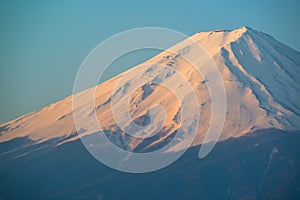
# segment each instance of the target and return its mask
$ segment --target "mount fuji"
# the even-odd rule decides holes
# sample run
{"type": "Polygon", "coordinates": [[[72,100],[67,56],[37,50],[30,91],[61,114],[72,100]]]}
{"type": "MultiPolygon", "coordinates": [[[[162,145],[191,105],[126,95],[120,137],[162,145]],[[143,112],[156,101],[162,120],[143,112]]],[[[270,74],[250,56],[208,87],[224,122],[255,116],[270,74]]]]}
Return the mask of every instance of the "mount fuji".
{"type": "MultiPolygon", "coordinates": [[[[292,149],[297,147],[296,139],[299,141],[300,119],[300,53],[279,42],[269,35],[248,27],[242,27],[235,30],[219,30],[196,33],[190,37],[205,50],[216,65],[222,78],[226,95],[226,117],[217,148],[204,160],[191,161],[186,155],[192,155],[196,147],[202,145],[211,117],[212,100],[206,84],[211,81],[197,72],[181,55],[192,56],[197,55],[196,49],[191,46],[185,46],[185,40],[172,47],[176,53],[164,51],[149,60],[102,83],[91,89],[95,89],[95,106],[93,110],[80,110],[81,115],[87,119],[87,125],[79,131],[86,136],[95,134],[93,124],[88,123],[94,112],[98,121],[108,138],[116,145],[134,152],[148,152],[162,147],[171,140],[183,123],[180,118],[181,106],[172,92],[158,83],[170,82],[178,93],[188,84],[176,80],[175,72],[179,72],[193,89],[197,98],[200,112],[198,130],[192,146],[176,164],[182,168],[169,167],[163,170],[166,183],[172,182],[172,177],[182,175],[183,179],[173,178],[191,184],[186,191],[176,191],[173,195],[195,199],[200,196],[210,199],[218,199],[225,196],[229,199],[261,199],[277,197],[296,199],[300,196],[299,150],[292,149]],[[149,112],[151,105],[162,105],[166,111],[165,123],[160,125],[161,129],[155,136],[147,138],[128,137],[117,125],[112,109],[113,96],[120,101],[126,101],[133,121],[138,125],[147,126],[155,119],[155,113],[150,116],[149,112]],[[134,89],[134,80],[129,78],[125,84],[114,90],[120,80],[136,70],[142,78],[148,83],[134,89]],[[213,190],[213,186],[203,172],[210,174],[218,181],[225,181],[233,185],[229,187],[222,185],[216,194],[208,194],[207,191],[213,190]],[[218,176],[221,172],[232,174],[238,170],[236,177],[222,175],[218,176]],[[252,178],[249,171],[254,166],[258,167],[252,178]],[[242,185],[234,189],[234,179],[242,185]],[[210,172],[210,168],[218,171],[216,177],[210,172]],[[226,162],[227,169],[219,167],[226,162]],[[276,167],[272,167],[272,162],[277,163],[276,167]],[[184,170],[192,170],[185,174],[184,170]],[[277,181],[278,185],[271,183],[277,181]],[[200,190],[195,189],[199,186],[200,190]]],[[[129,199],[135,194],[126,186],[116,195],[105,183],[112,186],[118,182],[117,177],[130,182],[137,186],[141,184],[149,184],[153,179],[158,184],[150,187],[149,191],[159,190],[164,181],[159,181],[153,174],[148,176],[123,175],[103,166],[99,169],[81,144],[73,120],[72,95],[41,109],[0,125],[0,176],[2,188],[0,194],[0,199],[21,199],[9,189],[13,188],[24,196],[34,199],[69,198],[97,198],[96,188],[103,186],[108,192],[101,190],[101,196],[116,199],[120,198],[126,194],[129,199]],[[60,181],[69,184],[65,189],[53,186],[53,193],[46,188],[60,181]],[[88,165],[100,176],[94,179],[81,169],[89,170],[88,165]],[[33,192],[31,187],[45,179],[46,182],[38,192],[33,192]],[[68,162],[76,162],[76,154],[86,165],[65,163],[64,158],[68,158],[68,162]],[[83,173],[81,181],[75,173],[83,173]],[[31,176],[33,184],[26,185],[26,181],[31,182],[31,176]],[[21,180],[19,184],[10,180],[21,180]],[[51,176],[47,175],[47,167],[51,176]],[[31,175],[24,175],[27,171],[31,175]],[[57,164],[57,161],[66,164],[57,164]],[[56,171],[62,174],[57,175],[56,171]]],[[[183,140],[172,147],[172,151],[180,151],[183,140]]],[[[136,193],[139,198],[144,198],[147,191],[136,193]]],[[[76,94],[83,98],[89,89],[76,94]]],[[[165,194],[167,198],[173,198],[171,194],[165,194]]],[[[151,131],[158,127],[150,126],[151,131]]],[[[153,194],[149,199],[158,197],[153,194]]],[[[121,117],[123,111],[119,110],[121,117]]],[[[196,117],[192,115],[187,118],[196,117]]]]}
{"type": "MultiPolygon", "coordinates": [[[[230,137],[238,137],[246,133],[261,129],[274,128],[285,130],[300,130],[300,80],[298,76],[300,72],[300,53],[282,44],[267,34],[245,27],[231,31],[223,30],[198,33],[190,37],[201,45],[211,57],[220,71],[223,80],[227,98],[227,108],[226,119],[220,139],[226,139],[230,137]]],[[[155,104],[162,104],[168,114],[161,136],[155,138],[146,145],[142,140],[136,141],[136,139],[127,142],[132,150],[139,147],[147,148],[165,141],[180,127],[180,106],[171,92],[157,84],[152,84],[155,79],[163,83],[167,81],[173,81],[174,88],[184,87],[173,77],[176,71],[181,73],[193,87],[198,99],[201,115],[197,139],[195,144],[200,144],[209,124],[211,109],[211,102],[209,93],[206,86],[206,80],[183,59],[166,51],[156,56],[148,61],[101,84],[96,87],[95,102],[96,115],[104,131],[117,132],[118,128],[112,114],[110,102],[113,95],[118,95],[117,91],[113,94],[115,86],[124,75],[137,69],[142,72],[141,78],[146,79],[148,83],[136,89],[130,98],[129,106],[132,112],[132,117],[141,124],[146,123],[149,118],[148,114],[150,105],[155,104]],[[160,63],[172,66],[172,68],[150,65],[146,63],[160,63]]],[[[1,125],[0,142],[5,142],[17,138],[27,138],[35,144],[52,139],[59,140],[61,144],[68,141],[78,139],[74,126],[72,112],[72,95],[60,101],[1,125]]],[[[132,80],[128,80],[120,89],[124,98],[131,89],[132,80]]],[[[178,46],[183,46],[184,54],[197,55],[190,46],[186,47],[183,42],[178,46]]],[[[86,119],[90,119],[90,110],[84,111],[86,119]]],[[[90,127],[85,127],[86,134],[93,134],[89,131],[90,127]]]]}

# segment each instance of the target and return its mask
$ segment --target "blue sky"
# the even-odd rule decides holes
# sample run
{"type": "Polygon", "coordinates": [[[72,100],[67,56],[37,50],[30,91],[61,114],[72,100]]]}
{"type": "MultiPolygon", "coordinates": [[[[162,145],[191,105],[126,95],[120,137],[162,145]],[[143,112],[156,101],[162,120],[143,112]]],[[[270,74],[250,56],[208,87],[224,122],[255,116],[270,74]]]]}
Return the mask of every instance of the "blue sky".
{"type": "MultiPolygon", "coordinates": [[[[300,40],[299,36],[300,28],[300,4],[298,0],[276,1],[253,0],[249,1],[182,1],[163,1],[159,0],[145,1],[105,1],[65,0],[42,1],[36,0],[20,1],[0,1],[0,23],[1,27],[0,36],[0,75],[1,85],[0,123],[7,121],[52,103],[71,94],[75,75],[81,63],[87,54],[99,43],[112,35],[125,30],[138,27],[155,26],[169,28],[191,35],[200,31],[207,31],[215,29],[234,29],[245,25],[269,33],[278,40],[299,51],[300,47],[300,40]]],[[[138,60],[126,59],[124,65],[130,65],[147,58],[154,53],[150,52],[144,55],[140,54],[138,60]]]]}

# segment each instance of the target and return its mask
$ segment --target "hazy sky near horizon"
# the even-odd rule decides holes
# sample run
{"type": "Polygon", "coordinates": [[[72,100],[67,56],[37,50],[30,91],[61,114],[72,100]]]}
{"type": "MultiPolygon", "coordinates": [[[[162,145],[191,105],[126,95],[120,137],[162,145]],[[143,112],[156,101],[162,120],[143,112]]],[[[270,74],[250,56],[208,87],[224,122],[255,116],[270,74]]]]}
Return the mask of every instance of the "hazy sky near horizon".
{"type": "Polygon", "coordinates": [[[7,121],[52,103],[65,97],[71,95],[75,76],[80,64],[90,51],[99,43],[112,35],[132,28],[152,26],[170,28],[191,35],[197,32],[218,29],[234,29],[246,25],[270,34],[278,40],[299,51],[300,47],[300,40],[299,36],[300,30],[300,2],[296,0],[276,1],[255,0],[249,1],[182,1],[163,1],[159,0],[143,1],[138,0],[132,1],[105,1],[65,0],[42,1],[34,0],[23,1],[7,0],[0,2],[0,23],[1,27],[0,38],[0,61],[1,71],[0,76],[1,84],[0,123],[7,121]]]}

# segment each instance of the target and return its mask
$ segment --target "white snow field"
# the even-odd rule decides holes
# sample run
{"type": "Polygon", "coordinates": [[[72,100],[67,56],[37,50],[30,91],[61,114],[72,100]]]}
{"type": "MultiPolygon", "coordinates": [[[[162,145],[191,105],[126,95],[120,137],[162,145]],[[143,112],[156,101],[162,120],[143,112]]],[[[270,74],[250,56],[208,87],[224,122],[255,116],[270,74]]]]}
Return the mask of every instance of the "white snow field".
{"type": "MultiPolygon", "coordinates": [[[[230,31],[225,30],[195,33],[191,38],[199,43],[211,57],[220,71],[224,83],[227,99],[227,110],[225,122],[221,136],[221,141],[230,137],[238,137],[249,132],[260,129],[275,128],[286,130],[300,129],[300,53],[277,41],[270,35],[245,27],[230,31]]],[[[161,53],[148,61],[129,70],[97,86],[95,98],[95,110],[99,123],[104,130],[112,133],[109,137],[117,143],[124,145],[133,150],[137,148],[146,150],[156,145],[164,145],[182,124],[180,114],[181,105],[176,99],[173,93],[165,87],[156,83],[169,83],[179,92],[184,89],[186,83],[177,80],[175,71],[180,73],[192,87],[198,99],[200,114],[200,119],[197,137],[195,139],[194,144],[201,144],[209,125],[211,114],[211,101],[206,84],[209,80],[202,76],[187,62],[181,57],[183,53],[190,56],[197,55],[193,46],[184,46],[184,42],[177,44],[183,47],[176,55],[166,51],[161,53]],[[147,125],[150,119],[148,115],[151,106],[161,104],[165,110],[165,123],[155,122],[155,111],[152,116],[153,124],[148,128],[151,135],[151,130],[161,129],[157,135],[146,142],[144,138],[126,137],[119,138],[118,134],[124,135],[119,129],[112,114],[111,101],[113,96],[119,101],[127,101],[131,116],[137,124],[147,125]],[[129,96],[131,84],[130,78],[119,90],[114,92],[114,88],[120,79],[127,74],[134,72],[136,69],[141,77],[149,82],[138,88],[129,96]],[[158,63],[162,65],[147,65],[147,63],[158,63]]],[[[35,143],[40,143],[54,138],[58,145],[78,138],[74,125],[72,111],[72,96],[68,97],[41,109],[0,125],[0,143],[20,137],[27,137],[35,143]]],[[[92,124],[87,123],[86,127],[78,131],[87,135],[93,133],[92,124]]],[[[79,112],[84,116],[88,122],[93,111],[82,108],[79,112]]],[[[77,94],[84,99],[85,91],[77,94]]],[[[123,111],[119,110],[118,116],[122,116],[123,111]]],[[[178,149],[180,149],[180,141],[178,141],[178,149]]]]}

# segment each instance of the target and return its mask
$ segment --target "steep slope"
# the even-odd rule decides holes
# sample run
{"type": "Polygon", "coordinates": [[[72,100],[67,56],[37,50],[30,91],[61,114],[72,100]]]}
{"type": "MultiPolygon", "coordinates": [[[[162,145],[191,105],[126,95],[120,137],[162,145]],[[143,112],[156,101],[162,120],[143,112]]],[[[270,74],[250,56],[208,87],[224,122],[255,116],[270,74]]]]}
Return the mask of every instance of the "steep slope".
{"type": "MultiPolygon", "coordinates": [[[[275,128],[288,130],[295,129],[300,129],[299,123],[300,119],[300,80],[296,78],[300,73],[300,53],[293,50],[277,41],[268,35],[251,29],[246,26],[232,31],[219,31],[203,32],[195,34],[191,38],[199,43],[208,53],[216,64],[222,76],[227,97],[227,108],[226,119],[222,133],[221,139],[236,137],[255,130],[269,128],[275,128]]],[[[172,92],[157,83],[171,83],[178,92],[185,89],[188,85],[177,80],[174,72],[179,72],[188,82],[192,87],[198,99],[201,114],[198,134],[194,144],[200,144],[208,128],[211,115],[211,100],[206,84],[209,80],[199,74],[181,55],[185,54],[190,56],[197,55],[193,46],[185,46],[184,41],[175,46],[176,54],[166,51],[156,56],[148,61],[105,82],[96,87],[95,110],[98,120],[108,137],[118,145],[124,148],[139,151],[146,151],[162,146],[169,141],[181,125],[180,116],[181,106],[172,92]],[[146,139],[128,137],[119,128],[114,119],[111,106],[112,96],[121,101],[129,102],[130,113],[135,123],[143,126],[149,123],[149,110],[151,106],[159,104],[163,106],[166,112],[166,120],[158,134],[146,139]],[[129,79],[114,92],[114,88],[123,77],[131,77],[130,73],[137,74],[141,75],[140,79],[146,79],[148,83],[138,88],[133,88],[133,80],[129,79]],[[128,101],[128,96],[133,89],[134,91],[128,101]]],[[[4,142],[19,138],[27,138],[25,145],[50,141],[61,144],[78,138],[74,125],[72,113],[72,98],[71,96],[37,111],[1,125],[0,130],[0,142],[4,142]]],[[[94,111],[84,109],[80,111],[87,121],[87,126],[79,131],[85,134],[90,134],[94,133],[93,125],[88,123],[94,111]]],[[[85,92],[77,94],[84,99],[85,92]]],[[[154,130],[159,127],[152,127],[149,129],[154,130]]],[[[120,117],[124,111],[120,110],[120,117]]],[[[180,149],[180,141],[177,148],[180,149]]],[[[132,124],[128,124],[129,129],[132,124]]]]}

